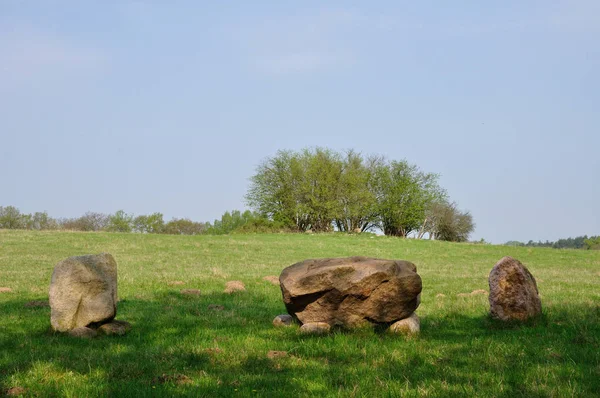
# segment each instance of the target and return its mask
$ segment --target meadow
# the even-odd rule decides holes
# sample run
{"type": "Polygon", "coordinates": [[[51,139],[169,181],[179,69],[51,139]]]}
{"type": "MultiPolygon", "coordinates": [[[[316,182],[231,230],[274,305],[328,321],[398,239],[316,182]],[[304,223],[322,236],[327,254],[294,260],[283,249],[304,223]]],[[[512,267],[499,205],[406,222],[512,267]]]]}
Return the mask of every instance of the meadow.
{"type": "Polygon", "coordinates": [[[246,396],[435,397],[468,396],[497,397],[600,396],[600,251],[564,250],[456,243],[342,234],[281,234],[209,236],[177,236],[140,234],[12,231],[0,230],[0,287],[9,287],[13,292],[0,293],[0,395],[10,390],[28,396],[94,397],[99,396],[246,396]],[[417,337],[395,336],[369,329],[351,331],[337,330],[327,336],[302,336],[296,328],[273,328],[272,318],[285,312],[279,288],[262,277],[279,274],[284,267],[308,258],[342,257],[354,255],[407,260],[415,263],[423,281],[422,302],[416,313],[421,317],[421,334],[417,337]],[[53,266],[65,257],[104,252],[112,253],[118,262],[119,304],[117,318],[131,322],[134,329],[127,335],[83,340],[53,333],[49,327],[50,308],[28,303],[46,300],[53,266]],[[488,290],[487,277],[494,264],[506,254],[523,261],[538,281],[544,316],[525,324],[503,324],[488,317],[489,304],[485,295],[459,295],[479,289],[488,290]],[[241,280],[248,290],[227,295],[223,290],[228,280],[241,280]],[[200,296],[181,295],[180,289],[201,289],[200,296]]]}

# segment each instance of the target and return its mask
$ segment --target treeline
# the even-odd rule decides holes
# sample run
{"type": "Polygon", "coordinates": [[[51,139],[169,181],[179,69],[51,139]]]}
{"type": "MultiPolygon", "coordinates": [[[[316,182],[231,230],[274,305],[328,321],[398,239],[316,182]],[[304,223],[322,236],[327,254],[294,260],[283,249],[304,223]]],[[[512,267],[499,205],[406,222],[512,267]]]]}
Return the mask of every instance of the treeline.
{"type": "Polygon", "coordinates": [[[540,241],[536,242],[530,240],[526,243],[515,241],[506,242],[505,245],[511,246],[534,247],[548,247],[558,249],[575,249],[596,250],[600,250],[600,236],[590,236],[592,237],[586,235],[573,238],[560,239],[555,242],[552,242],[547,240],[544,242],[540,241]]]}
{"type": "Polygon", "coordinates": [[[439,175],[425,172],[406,161],[388,160],[380,156],[366,157],[354,151],[339,153],[323,147],[298,151],[280,151],[260,164],[252,178],[246,200],[250,207],[267,218],[292,230],[320,232],[336,231],[357,232],[380,230],[386,235],[456,241],[466,241],[474,228],[473,218],[469,212],[461,211],[456,204],[450,201],[447,193],[438,183],[439,175]]]}
{"type": "Polygon", "coordinates": [[[388,236],[423,238],[462,242],[467,241],[475,225],[469,212],[460,210],[455,202],[451,202],[446,191],[438,184],[438,174],[425,172],[404,160],[388,160],[380,156],[366,157],[354,151],[339,153],[323,147],[298,151],[281,151],[258,166],[246,196],[247,203],[254,211],[227,211],[220,219],[213,222],[196,222],[186,218],[165,221],[161,213],[135,216],[122,210],[110,215],[90,211],[77,218],[54,219],[45,212],[22,214],[15,206],[0,207],[0,228],[41,230],[58,229],[78,231],[99,231],[174,234],[180,235],[225,234],[236,232],[345,232],[349,233],[381,231],[388,236]]]}
{"type": "Polygon", "coordinates": [[[282,230],[284,227],[265,218],[257,213],[249,211],[241,212],[236,210],[224,213],[220,219],[213,222],[196,222],[186,218],[174,218],[167,222],[164,221],[163,214],[157,212],[149,215],[141,215],[135,216],[120,210],[112,214],[106,214],[95,212],[87,212],[78,218],[51,218],[47,212],[38,212],[31,214],[21,213],[18,208],[12,206],[0,207],[0,229],[50,230],[93,231],[160,234],[189,235],[209,234],[214,235],[227,234],[237,232],[270,232],[282,230]]]}

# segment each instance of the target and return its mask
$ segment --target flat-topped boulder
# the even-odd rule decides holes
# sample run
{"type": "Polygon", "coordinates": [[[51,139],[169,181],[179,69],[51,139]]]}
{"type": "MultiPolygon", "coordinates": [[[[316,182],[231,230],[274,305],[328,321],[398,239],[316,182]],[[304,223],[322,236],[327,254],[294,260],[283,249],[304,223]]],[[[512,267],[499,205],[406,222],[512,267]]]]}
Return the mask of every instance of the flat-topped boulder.
{"type": "Polygon", "coordinates": [[[535,279],[529,271],[519,260],[507,256],[504,257],[494,266],[489,275],[489,284],[490,290],[489,294],[490,312],[493,317],[505,321],[517,320],[522,321],[541,314],[541,304],[535,279]]]}
{"type": "Polygon", "coordinates": [[[348,257],[305,260],[285,268],[279,276],[284,303],[289,314],[298,319],[302,324],[323,322],[333,326],[354,327],[372,324],[391,324],[410,316],[419,305],[422,282],[415,265],[407,261],[378,259],[365,257],[348,257]]]}
{"type": "Polygon", "coordinates": [[[117,291],[117,264],[113,256],[107,253],[102,254],[71,257],[59,262],[55,267],[51,279],[49,294],[49,302],[51,309],[51,324],[54,331],[65,332],[76,328],[85,327],[94,324],[100,324],[108,322],[116,317],[117,291]]]}

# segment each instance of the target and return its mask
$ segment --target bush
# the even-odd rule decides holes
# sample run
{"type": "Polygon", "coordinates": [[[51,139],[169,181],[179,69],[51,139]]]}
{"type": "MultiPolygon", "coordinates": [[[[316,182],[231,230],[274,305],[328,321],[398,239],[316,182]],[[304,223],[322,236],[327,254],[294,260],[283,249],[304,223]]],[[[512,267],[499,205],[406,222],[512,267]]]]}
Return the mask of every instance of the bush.
{"type": "Polygon", "coordinates": [[[164,227],[165,227],[162,213],[156,212],[150,215],[141,215],[137,217],[133,221],[133,230],[137,232],[144,233],[163,233],[164,227]]]}
{"type": "Polygon", "coordinates": [[[133,226],[133,216],[126,214],[123,210],[119,210],[113,215],[109,216],[107,225],[105,230],[112,232],[132,232],[133,226]]]}
{"type": "Polygon", "coordinates": [[[174,218],[166,224],[164,228],[163,233],[167,234],[182,235],[198,235],[203,233],[206,229],[205,224],[198,222],[191,221],[191,220],[186,218],[180,219],[174,218]]]}
{"type": "Polygon", "coordinates": [[[79,231],[100,231],[105,229],[108,224],[109,220],[109,216],[101,213],[91,212],[86,212],[84,215],[78,218],[70,219],[64,219],[60,221],[61,228],[66,230],[79,231]]]}

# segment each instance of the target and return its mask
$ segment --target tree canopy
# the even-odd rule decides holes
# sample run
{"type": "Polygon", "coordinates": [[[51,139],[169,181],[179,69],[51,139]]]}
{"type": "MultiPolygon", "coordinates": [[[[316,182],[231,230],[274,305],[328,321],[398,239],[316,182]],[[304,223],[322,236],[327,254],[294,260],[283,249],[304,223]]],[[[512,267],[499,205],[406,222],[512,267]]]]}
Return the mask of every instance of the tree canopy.
{"type": "Polygon", "coordinates": [[[353,150],[340,154],[324,147],[299,151],[280,151],[274,156],[263,161],[257,168],[246,197],[249,206],[259,213],[292,229],[299,231],[311,230],[317,232],[334,230],[353,232],[366,231],[378,228],[387,235],[405,237],[411,234],[422,238],[425,234],[440,239],[464,241],[475,227],[469,213],[461,213],[454,204],[448,204],[447,192],[438,184],[439,175],[425,172],[404,160],[390,161],[380,156],[365,157],[353,150]],[[442,203],[447,211],[443,219],[435,224],[429,213],[442,203]],[[444,231],[435,229],[444,226],[444,231]]]}

